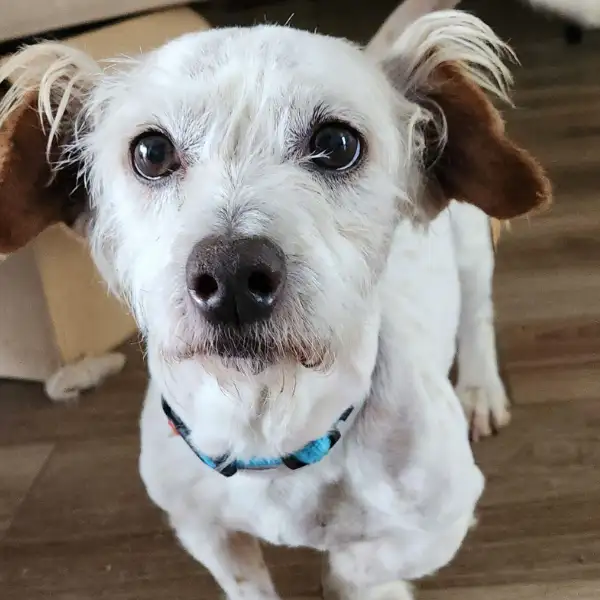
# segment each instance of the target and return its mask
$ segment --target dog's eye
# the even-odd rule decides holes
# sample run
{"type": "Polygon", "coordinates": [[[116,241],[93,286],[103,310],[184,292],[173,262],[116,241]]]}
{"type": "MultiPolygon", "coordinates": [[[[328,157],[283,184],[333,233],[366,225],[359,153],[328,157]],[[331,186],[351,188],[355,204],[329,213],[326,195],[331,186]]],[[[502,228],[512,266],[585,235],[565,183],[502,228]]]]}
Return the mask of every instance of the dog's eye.
{"type": "Polygon", "coordinates": [[[131,158],[134,169],[137,174],[144,179],[153,180],[162,178],[171,174],[180,168],[181,164],[176,150],[172,142],[165,134],[158,132],[147,132],[137,137],[133,142],[131,146],[131,158]]]}
{"type": "Polygon", "coordinates": [[[343,171],[349,169],[357,164],[361,157],[362,147],[360,135],[353,129],[345,124],[332,122],[323,125],[315,131],[310,141],[310,152],[315,155],[312,161],[316,166],[324,170],[343,171]]]}

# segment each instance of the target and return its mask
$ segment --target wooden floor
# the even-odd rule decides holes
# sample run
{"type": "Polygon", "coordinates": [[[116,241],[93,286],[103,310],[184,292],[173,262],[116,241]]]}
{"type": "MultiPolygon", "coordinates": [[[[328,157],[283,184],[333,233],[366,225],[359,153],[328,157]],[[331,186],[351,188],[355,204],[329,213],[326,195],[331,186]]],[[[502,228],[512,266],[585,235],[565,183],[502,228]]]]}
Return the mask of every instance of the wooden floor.
{"type": "MultiPolygon", "coordinates": [[[[600,33],[589,37],[582,46],[568,47],[563,43],[561,26],[506,2],[475,0],[467,6],[476,7],[518,49],[523,65],[517,72],[519,109],[509,114],[510,128],[545,162],[556,184],[556,202],[552,212],[515,224],[499,250],[496,291],[501,357],[515,404],[513,425],[497,438],[477,445],[476,453],[489,481],[481,506],[480,523],[451,567],[421,585],[423,600],[593,600],[600,595],[600,33]]],[[[199,600],[219,597],[211,579],[176,545],[160,514],[146,498],[136,471],[138,444],[137,422],[146,376],[136,343],[127,348],[132,357],[125,372],[73,406],[52,406],[38,386],[0,381],[0,600],[199,600]]],[[[301,3],[294,0],[264,11],[273,20],[285,20],[294,11],[296,24],[366,40],[393,5],[394,1],[334,0],[301,3]]],[[[275,550],[267,552],[278,585],[285,598],[317,598],[319,586],[317,559],[310,553],[275,550]]],[[[214,10],[207,13],[214,23],[249,22],[262,15],[256,10],[227,15],[214,10]]]]}

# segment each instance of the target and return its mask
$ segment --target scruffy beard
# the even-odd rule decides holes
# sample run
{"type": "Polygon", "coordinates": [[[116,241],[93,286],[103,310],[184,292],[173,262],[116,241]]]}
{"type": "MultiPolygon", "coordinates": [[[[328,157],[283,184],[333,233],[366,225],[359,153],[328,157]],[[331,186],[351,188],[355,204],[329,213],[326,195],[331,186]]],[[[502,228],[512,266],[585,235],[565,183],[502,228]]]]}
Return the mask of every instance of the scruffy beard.
{"type": "Polygon", "coordinates": [[[257,374],[272,366],[282,364],[297,364],[307,368],[325,370],[330,367],[334,359],[331,340],[325,341],[310,331],[301,332],[286,328],[277,329],[270,323],[241,328],[216,326],[209,326],[200,340],[194,340],[189,343],[180,343],[174,348],[163,347],[162,356],[167,363],[176,363],[188,360],[199,359],[206,363],[212,363],[219,367],[253,374],[257,374]]]}

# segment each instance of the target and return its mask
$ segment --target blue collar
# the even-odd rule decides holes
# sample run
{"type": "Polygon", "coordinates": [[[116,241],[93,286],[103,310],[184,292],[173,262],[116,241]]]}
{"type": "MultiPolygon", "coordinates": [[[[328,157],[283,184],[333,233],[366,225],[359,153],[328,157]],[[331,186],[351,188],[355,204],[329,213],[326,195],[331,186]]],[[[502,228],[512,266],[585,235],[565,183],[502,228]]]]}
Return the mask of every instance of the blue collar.
{"type": "Polygon", "coordinates": [[[298,451],[281,457],[271,458],[252,458],[246,461],[232,459],[228,454],[216,458],[203,454],[191,439],[191,431],[173,410],[163,396],[162,401],[162,407],[165,414],[173,431],[183,439],[194,453],[205,465],[227,477],[231,477],[239,470],[264,470],[273,469],[284,465],[291,470],[295,470],[305,466],[317,463],[325,457],[339,440],[341,436],[340,428],[347,420],[353,411],[353,407],[348,408],[339,418],[329,432],[322,437],[307,444],[298,451]]]}

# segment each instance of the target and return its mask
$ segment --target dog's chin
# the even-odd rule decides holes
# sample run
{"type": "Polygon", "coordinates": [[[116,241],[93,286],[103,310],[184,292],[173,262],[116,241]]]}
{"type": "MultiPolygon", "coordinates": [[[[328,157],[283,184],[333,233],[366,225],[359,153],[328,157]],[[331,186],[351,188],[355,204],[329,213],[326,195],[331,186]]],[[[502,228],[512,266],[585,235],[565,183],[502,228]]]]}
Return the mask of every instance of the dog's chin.
{"type": "Polygon", "coordinates": [[[176,349],[163,352],[163,358],[169,362],[181,362],[187,360],[199,360],[207,365],[255,374],[262,372],[268,368],[280,365],[297,365],[305,368],[324,370],[331,364],[332,359],[331,344],[311,336],[296,336],[277,335],[265,329],[214,328],[200,342],[196,341],[183,345],[176,349]]]}

